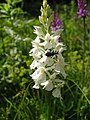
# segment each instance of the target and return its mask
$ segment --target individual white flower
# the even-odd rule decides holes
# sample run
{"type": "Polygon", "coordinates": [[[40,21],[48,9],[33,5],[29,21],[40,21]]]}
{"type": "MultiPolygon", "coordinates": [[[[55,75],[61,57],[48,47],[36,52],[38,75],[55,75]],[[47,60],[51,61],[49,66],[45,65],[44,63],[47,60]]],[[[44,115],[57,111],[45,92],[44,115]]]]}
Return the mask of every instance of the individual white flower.
{"type": "Polygon", "coordinates": [[[47,56],[43,55],[38,61],[38,65],[37,68],[41,66],[44,67],[45,67],[46,63],[47,56]]]}
{"type": "Polygon", "coordinates": [[[46,41],[44,43],[44,48],[47,49],[51,49],[52,47],[50,42],[46,41]]]}
{"type": "Polygon", "coordinates": [[[54,83],[55,82],[56,83],[55,86],[57,88],[62,88],[64,86],[65,82],[64,81],[59,79],[55,79],[54,83]]]}
{"type": "Polygon", "coordinates": [[[30,69],[34,69],[39,65],[38,61],[34,59],[31,65],[30,64],[30,69]]]}
{"type": "Polygon", "coordinates": [[[51,39],[50,43],[53,49],[54,48],[56,47],[56,43],[55,43],[54,39],[51,39]]]}
{"type": "Polygon", "coordinates": [[[45,86],[42,88],[48,91],[51,91],[54,87],[53,82],[55,81],[56,75],[54,72],[53,74],[48,77],[50,77],[49,80],[45,81],[46,82],[41,83],[41,86],[45,86]]]}
{"type": "Polygon", "coordinates": [[[42,55],[44,56],[38,61],[41,63],[45,63],[47,59],[47,56],[46,55],[42,55]]]}
{"type": "Polygon", "coordinates": [[[57,43],[58,45],[58,40],[60,36],[60,35],[53,36],[52,34],[51,39],[51,41],[53,46],[56,47],[57,43]]]}
{"type": "Polygon", "coordinates": [[[42,53],[41,54],[41,49],[37,48],[32,48],[34,49],[30,49],[32,50],[29,52],[31,57],[32,55],[33,57],[34,58],[40,58],[42,53]]]}
{"type": "Polygon", "coordinates": [[[40,41],[39,37],[36,37],[36,38],[32,43],[33,48],[31,49],[29,53],[30,53],[31,56],[33,56],[33,58],[40,58],[41,57],[41,53],[42,55],[44,50],[40,45],[40,41]]]}
{"type": "Polygon", "coordinates": [[[49,33],[46,33],[45,37],[43,38],[44,42],[40,43],[41,46],[44,46],[45,49],[51,49],[52,47],[51,42],[50,44],[50,40],[51,38],[49,33]]]}
{"type": "Polygon", "coordinates": [[[58,98],[61,97],[61,89],[59,88],[57,88],[53,90],[52,94],[53,96],[58,98]]]}
{"type": "Polygon", "coordinates": [[[57,56],[57,61],[61,60],[61,62],[62,60],[64,65],[64,59],[60,51],[57,56]]]}
{"type": "Polygon", "coordinates": [[[38,89],[39,89],[39,84],[35,83],[35,86],[34,84],[33,88],[38,89]]]}
{"type": "Polygon", "coordinates": [[[55,87],[57,87],[53,90],[52,94],[53,96],[58,98],[61,97],[61,89],[64,85],[66,83],[62,80],[56,79],[55,82],[57,83],[55,87]]]}
{"type": "Polygon", "coordinates": [[[44,67],[40,67],[31,75],[30,75],[34,81],[38,84],[40,84],[40,83],[45,81],[46,79],[46,75],[44,67]]]}
{"type": "Polygon", "coordinates": [[[51,38],[49,33],[46,33],[45,37],[45,41],[49,41],[51,38]]]}
{"type": "Polygon", "coordinates": [[[53,88],[53,84],[51,80],[48,80],[40,84],[45,87],[42,88],[48,91],[51,91],[53,88]]]}
{"type": "Polygon", "coordinates": [[[60,60],[56,62],[55,66],[55,70],[56,72],[60,72],[63,76],[65,78],[66,78],[66,74],[64,70],[64,61],[62,60],[60,60]]]}
{"type": "Polygon", "coordinates": [[[43,17],[41,16],[39,16],[39,19],[40,23],[43,23],[43,17]]]}
{"type": "Polygon", "coordinates": [[[65,50],[66,50],[66,47],[61,47],[59,50],[60,54],[61,53],[65,50]]]}
{"type": "Polygon", "coordinates": [[[44,34],[41,27],[39,26],[34,26],[35,29],[34,32],[37,36],[42,37],[44,34]]]}
{"type": "Polygon", "coordinates": [[[52,66],[54,62],[53,58],[47,57],[46,62],[47,67],[48,66],[52,66]]]}
{"type": "Polygon", "coordinates": [[[38,48],[40,41],[40,40],[38,36],[37,36],[35,40],[32,42],[32,46],[35,47],[37,46],[38,48]]]}
{"type": "Polygon", "coordinates": [[[55,46],[55,50],[58,50],[60,53],[64,51],[65,50],[66,50],[63,44],[64,43],[57,43],[56,48],[55,46]]]}

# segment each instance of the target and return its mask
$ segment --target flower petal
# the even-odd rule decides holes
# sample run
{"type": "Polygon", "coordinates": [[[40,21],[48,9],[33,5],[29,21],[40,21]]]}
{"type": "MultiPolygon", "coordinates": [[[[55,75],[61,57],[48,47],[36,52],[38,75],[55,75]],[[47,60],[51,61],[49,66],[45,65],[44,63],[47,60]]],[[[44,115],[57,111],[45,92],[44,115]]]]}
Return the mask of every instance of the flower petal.
{"type": "Polygon", "coordinates": [[[46,82],[40,84],[45,87],[42,88],[48,91],[51,91],[53,89],[53,85],[52,81],[48,80],[49,81],[44,81],[46,82]]]}
{"type": "Polygon", "coordinates": [[[58,98],[61,97],[60,88],[57,88],[53,90],[52,94],[53,96],[58,98]]]}
{"type": "Polygon", "coordinates": [[[34,86],[33,87],[33,88],[38,89],[39,89],[39,86],[36,82],[34,86]]]}

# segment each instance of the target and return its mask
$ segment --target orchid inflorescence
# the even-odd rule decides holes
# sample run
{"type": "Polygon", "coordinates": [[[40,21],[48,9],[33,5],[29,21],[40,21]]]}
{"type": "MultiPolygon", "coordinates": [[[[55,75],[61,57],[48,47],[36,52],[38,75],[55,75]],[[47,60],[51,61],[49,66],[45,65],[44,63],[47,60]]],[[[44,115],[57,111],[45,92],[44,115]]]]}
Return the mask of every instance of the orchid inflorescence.
{"type": "Polygon", "coordinates": [[[78,15],[79,19],[81,17],[86,17],[88,15],[88,11],[86,7],[87,7],[87,5],[85,1],[86,0],[78,0],[78,15]]]}
{"type": "Polygon", "coordinates": [[[60,36],[63,30],[61,27],[62,23],[60,19],[59,18],[58,13],[52,13],[51,15],[51,10],[46,0],[44,0],[43,3],[43,7],[41,7],[41,16],[39,16],[39,20],[41,24],[41,26],[34,26],[35,29],[34,32],[37,36],[36,36],[35,40],[32,41],[32,47],[33,47],[30,51],[30,56],[34,57],[33,58],[33,61],[30,66],[31,71],[33,69],[34,71],[35,72],[30,75],[31,76],[35,83],[33,87],[33,88],[37,89],[42,88],[46,90],[47,91],[52,91],[52,95],[55,97],[59,97],[61,96],[61,92],[60,92],[62,87],[63,87],[65,83],[63,79],[64,78],[66,78],[66,74],[64,70],[65,63],[63,58],[62,53],[65,49],[65,47],[62,42],[58,39],[60,39],[60,36]]]}

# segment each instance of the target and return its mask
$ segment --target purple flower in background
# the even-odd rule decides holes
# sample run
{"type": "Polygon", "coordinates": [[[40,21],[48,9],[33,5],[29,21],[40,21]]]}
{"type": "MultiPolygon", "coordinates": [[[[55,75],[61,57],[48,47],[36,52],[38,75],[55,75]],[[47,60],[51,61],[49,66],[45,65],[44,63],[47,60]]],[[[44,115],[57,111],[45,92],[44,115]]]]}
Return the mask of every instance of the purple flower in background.
{"type": "Polygon", "coordinates": [[[85,0],[78,0],[78,15],[79,19],[81,17],[86,17],[88,14],[88,12],[86,8],[87,4],[86,6],[85,0]]]}
{"type": "Polygon", "coordinates": [[[53,23],[52,21],[51,27],[51,31],[54,32],[59,29],[61,28],[62,24],[62,22],[59,18],[58,13],[56,13],[55,15],[54,13],[53,23]]]}

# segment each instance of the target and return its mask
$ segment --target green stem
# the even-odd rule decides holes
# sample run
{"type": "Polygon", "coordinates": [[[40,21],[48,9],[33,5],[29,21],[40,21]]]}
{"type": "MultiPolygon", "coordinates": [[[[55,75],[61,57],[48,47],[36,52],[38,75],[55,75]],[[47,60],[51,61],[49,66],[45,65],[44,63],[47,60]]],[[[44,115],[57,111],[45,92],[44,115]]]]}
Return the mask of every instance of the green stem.
{"type": "Polygon", "coordinates": [[[83,46],[82,44],[83,48],[83,64],[82,68],[83,76],[83,83],[85,79],[85,45],[86,33],[86,26],[85,17],[83,17],[83,46]]]}
{"type": "Polygon", "coordinates": [[[3,46],[2,44],[3,52],[5,55],[5,47],[3,38],[3,34],[1,30],[1,36],[2,42],[3,46]]]}
{"type": "Polygon", "coordinates": [[[83,90],[81,88],[75,81],[71,79],[66,79],[74,83],[81,92],[85,99],[87,100],[88,104],[90,104],[90,100],[88,98],[85,94],[83,90]]]}
{"type": "Polygon", "coordinates": [[[62,115],[62,120],[65,120],[65,108],[66,108],[63,101],[62,97],[60,97],[60,102],[62,109],[62,113],[63,117],[62,115]]]}

